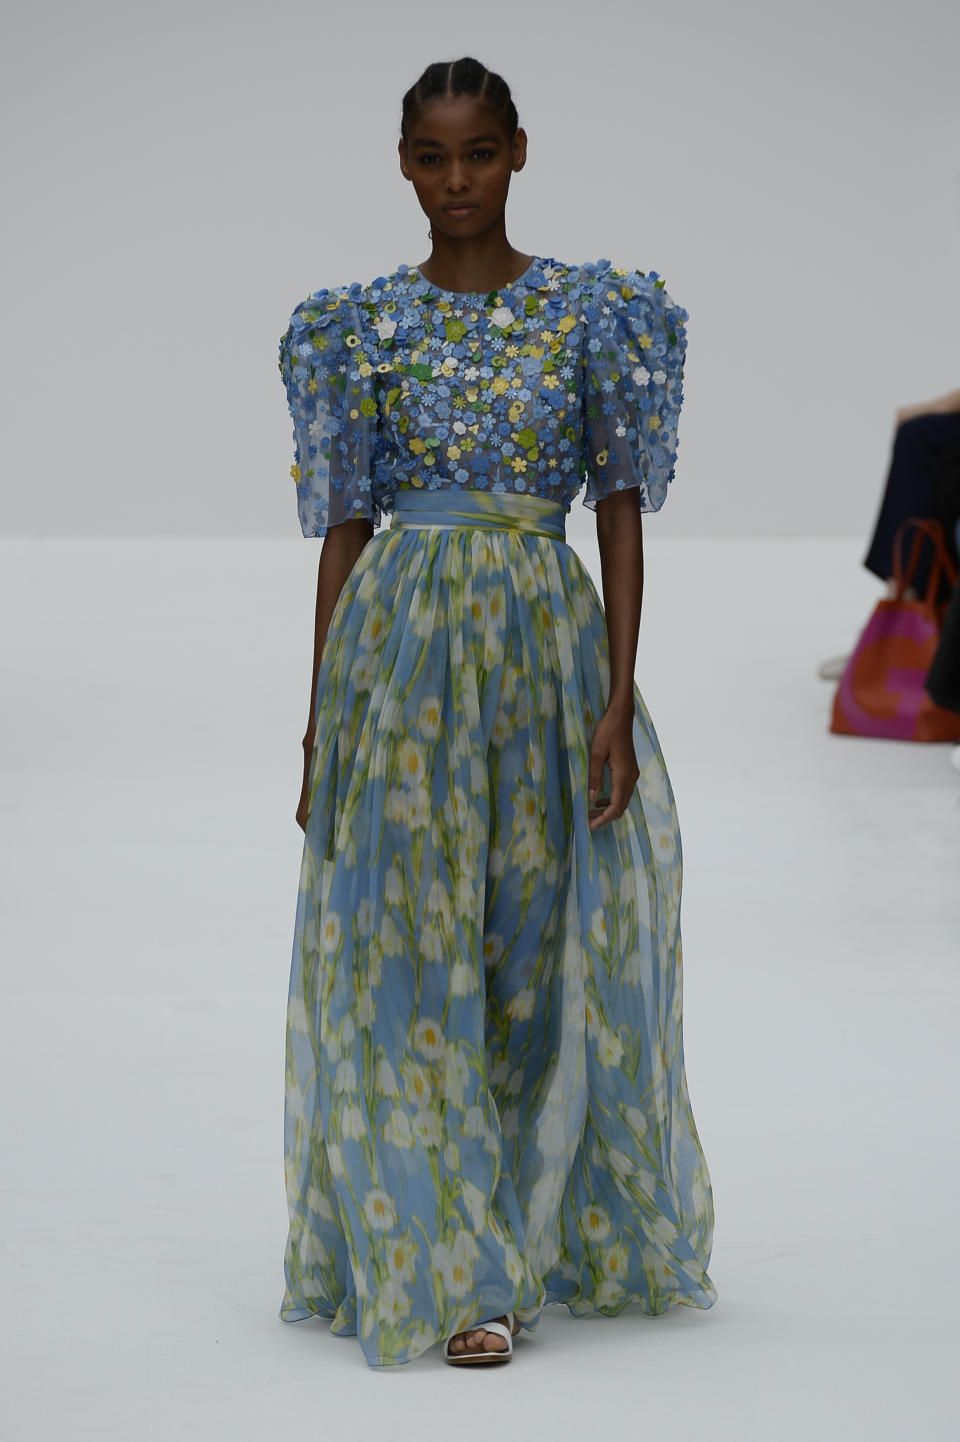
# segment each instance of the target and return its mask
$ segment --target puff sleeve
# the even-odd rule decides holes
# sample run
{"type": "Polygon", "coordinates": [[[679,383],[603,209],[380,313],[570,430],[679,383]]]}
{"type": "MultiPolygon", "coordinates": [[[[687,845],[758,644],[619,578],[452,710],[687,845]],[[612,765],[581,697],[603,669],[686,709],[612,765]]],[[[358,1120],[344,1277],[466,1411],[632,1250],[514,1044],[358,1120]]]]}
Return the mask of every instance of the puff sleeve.
{"type": "Polygon", "coordinates": [[[611,268],[607,262],[599,262],[584,308],[585,421],[584,432],[586,487],[582,502],[591,509],[612,491],[637,487],[642,511],[660,510],[675,472],[678,420],[681,407],[687,312],[672,301],[656,272],[644,273],[611,268]]]}
{"type": "Polygon", "coordinates": [[[298,306],[280,343],[279,362],[293,425],[295,460],[290,472],[296,484],[299,518],[304,537],[322,537],[334,525],[352,518],[368,518],[376,527],[382,514],[373,489],[379,434],[374,372],[363,347],[362,313],[352,290],[319,291],[298,306]]]}

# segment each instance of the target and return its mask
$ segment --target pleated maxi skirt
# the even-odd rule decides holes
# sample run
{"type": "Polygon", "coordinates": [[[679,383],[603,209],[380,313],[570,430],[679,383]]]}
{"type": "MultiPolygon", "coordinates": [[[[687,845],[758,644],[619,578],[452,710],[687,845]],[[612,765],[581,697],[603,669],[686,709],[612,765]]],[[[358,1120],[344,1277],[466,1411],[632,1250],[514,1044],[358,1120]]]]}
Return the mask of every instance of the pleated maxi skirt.
{"type": "Polygon", "coordinates": [[[285,1171],[289,1213],[282,1319],[329,1318],[333,1333],[357,1337],[370,1366],[407,1363],[450,1334],[512,1310],[531,1329],[547,1303],[564,1303],[574,1315],[620,1313],[630,1302],[649,1315],[683,1304],[708,1309],[717,1296],[708,1274],[714,1219],[711,1183],[691,1109],[684,1067],[680,932],[681,847],[674,799],[656,734],[636,687],[634,737],[641,777],[624,816],[593,833],[588,829],[587,754],[609,690],[608,645],[601,598],[565,534],[563,506],[523,494],[399,491],[391,526],[374,534],[348,577],[331,620],[321,663],[287,1017],[285,1171]]]}

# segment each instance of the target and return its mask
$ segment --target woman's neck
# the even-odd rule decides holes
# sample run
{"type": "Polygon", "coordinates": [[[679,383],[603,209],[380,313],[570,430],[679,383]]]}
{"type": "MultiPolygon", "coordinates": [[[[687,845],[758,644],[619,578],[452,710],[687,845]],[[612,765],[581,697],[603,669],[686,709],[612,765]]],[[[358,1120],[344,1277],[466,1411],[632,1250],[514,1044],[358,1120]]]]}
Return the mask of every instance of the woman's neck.
{"type": "Polygon", "coordinates": [[[430,257],[417,268],[424,279],[441,289],[462,292],[487,292],[496,290],[518,279],[532,265],[533,257],[518,251],[510,245],[503,231],[462,239],[437,234],[434,238],[430,257]]]}

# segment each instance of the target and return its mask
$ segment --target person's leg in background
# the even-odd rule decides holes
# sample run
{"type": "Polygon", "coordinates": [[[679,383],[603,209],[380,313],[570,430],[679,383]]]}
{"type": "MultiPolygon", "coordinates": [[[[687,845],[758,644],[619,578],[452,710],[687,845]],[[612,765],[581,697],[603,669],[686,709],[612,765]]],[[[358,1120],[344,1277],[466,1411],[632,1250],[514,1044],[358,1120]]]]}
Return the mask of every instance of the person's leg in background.
{"type": "MultiPolygon", "coordinates": [[[[960,510],[960,485],[957,480],[957,459],[960,455],[960,413],[919,415],[903,422],[897,429],[888,476],[871,543],[863,564],[883,581],[890,581],[894,572],[893,549],[896,532],[904,520],[913,517],[934,518],[942,523],[953,550],[953,533],[960,510]]],[[[930,572],[930,554],[924,548],[921,552],[912,587],[917,596],[925,594],[930,572]]],[[[950,591],[947,587],[940,599],[945,601],[950,591]]]]}
{"type": "MultiPolygon", "coordinates": [[[[934,703],[949,710],[960,711],[960,582],[955,588],[944,618],[940,643],[927,679],[927,689],[934,703]]],[[[960,741],[952,747],[951,764],[960,772],[960,741]]],[[[956,550],[960,551],[960,518],[951,532],[951,540],[956,550]]],[[[960,462],[954,478],[960,483],[960,462]]]]}

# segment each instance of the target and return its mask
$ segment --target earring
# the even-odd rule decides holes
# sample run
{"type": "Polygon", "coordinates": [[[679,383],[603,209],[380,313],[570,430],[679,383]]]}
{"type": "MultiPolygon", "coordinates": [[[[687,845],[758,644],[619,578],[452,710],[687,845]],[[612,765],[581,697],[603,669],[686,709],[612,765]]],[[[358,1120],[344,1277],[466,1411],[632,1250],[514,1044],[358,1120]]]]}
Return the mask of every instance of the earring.
{"type": "Polygon", "coordinates": [[[432,228],[431,228],[429,229],[428,230],[428,238],[432,240],[432,228]]]}

